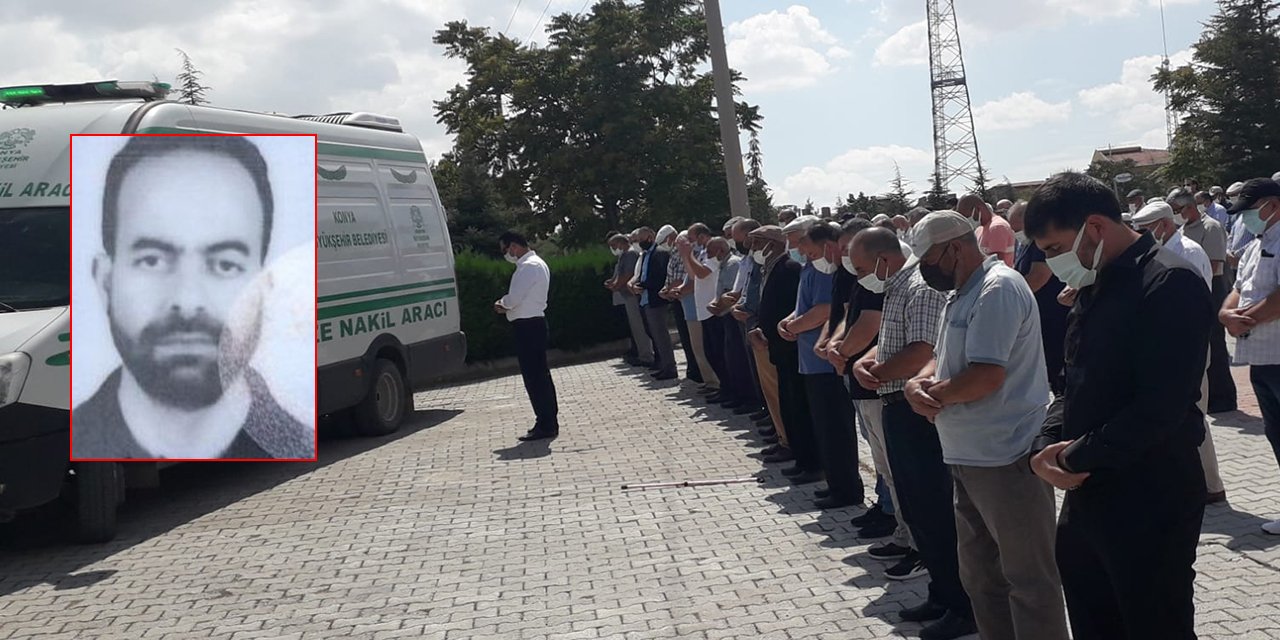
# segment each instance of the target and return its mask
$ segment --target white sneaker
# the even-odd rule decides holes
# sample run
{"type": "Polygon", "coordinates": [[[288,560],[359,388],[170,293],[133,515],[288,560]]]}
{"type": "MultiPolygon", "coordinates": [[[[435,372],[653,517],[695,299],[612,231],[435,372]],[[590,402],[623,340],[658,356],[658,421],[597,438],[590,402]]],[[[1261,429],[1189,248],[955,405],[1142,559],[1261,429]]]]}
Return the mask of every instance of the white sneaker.
{"type": "Polygon", "coordinates": [[[1273,535],[1280,535],[1280,518],[1271,522],[1261,525],[1261,528],[1265,533],[1273,535]]]}

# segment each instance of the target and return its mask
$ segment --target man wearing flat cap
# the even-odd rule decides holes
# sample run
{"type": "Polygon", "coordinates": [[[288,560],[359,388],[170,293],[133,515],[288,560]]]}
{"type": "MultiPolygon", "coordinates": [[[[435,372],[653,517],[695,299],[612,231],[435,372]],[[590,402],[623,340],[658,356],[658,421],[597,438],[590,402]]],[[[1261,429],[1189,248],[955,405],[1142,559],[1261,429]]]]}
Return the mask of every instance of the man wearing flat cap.
{"type": "Polygon", "coordinates": [[[1128,203],[1128,214],[1122,215],[1122,219],[1127,222],[1132,216],[1144,207],[1147,203],[1144,192],[1138,189],[1132,189],[1126,196],[1128,203]]]}
{"type": "MultiPolygon", "coordinates": [[[[1250,365],[1250,380],[1262,413],[1266,435],[1276,457],[1280,463],[1280,321],[1280,242],[1280,184],[1266,177],[1247,181],[1229,211],[1233,215],[1239,214],[1238,223],[1246,225],[1260,240],[1249,245],[1242,257],[1237,281],[1219,313],[1219,319],[1229,333],[1237,338],[1235,363],[1250,365]]],[[[1263,532],[1280,536],[1280,519],[1262,525],[1263,532]]]]}
{"type": "Polygon", "coordinates": [[[927,285],[948,295],[933,359],[906,385],[906,397],[913,410],[935,422],[943,456],[954,481],[954,504],[960,577],[972,601],[974,616],[981,636],[990,640],[1068,640],[1060,580],[1054,558],[1055,504],[1053,489],[1030,472],[1030,451],[1044,420],[1051,392],[1045,364],[1037,304],[1031,289],[1021,275],[996,256],[984,256],[968,221],[957,212],[941,211],[930,214],[920,223],[913,247],[927,285]]]}

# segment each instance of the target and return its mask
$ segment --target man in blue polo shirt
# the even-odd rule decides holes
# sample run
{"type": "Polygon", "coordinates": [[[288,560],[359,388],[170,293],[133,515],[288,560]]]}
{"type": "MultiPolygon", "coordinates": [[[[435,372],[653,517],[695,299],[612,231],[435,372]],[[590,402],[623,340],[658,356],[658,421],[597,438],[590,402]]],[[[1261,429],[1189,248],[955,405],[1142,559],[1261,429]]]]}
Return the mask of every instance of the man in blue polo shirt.
{"type": "Polygon", "coordinates": [[[994,640],[1040,639],[1067,640],[1066,614],[1054,553],[1055,528],[1053,488],[1033,474],[1029,462],[1030,451],[1044,421],[1051,391],[1045,366],[1036,298],[1021,275],[996,257],[985,258],[967,220],[956,212],[943,211],[930,214],[919,225],[913,249],[920,257],[920,271],[929,287],[949,293],[933,360],[906,386],[906,396],[914,411],[936,423],[944,460],[950,467],[953,479],[960,577],[972,602],[975,620],[982,637],[994,640]]]}

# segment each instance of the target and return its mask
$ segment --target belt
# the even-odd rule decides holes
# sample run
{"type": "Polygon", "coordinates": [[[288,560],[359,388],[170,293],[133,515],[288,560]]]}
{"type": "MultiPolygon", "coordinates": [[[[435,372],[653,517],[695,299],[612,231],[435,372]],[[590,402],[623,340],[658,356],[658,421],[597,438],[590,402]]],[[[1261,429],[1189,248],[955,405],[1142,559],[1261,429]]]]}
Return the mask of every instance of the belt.
{"type": "Polygon", "coordinates": [[[880,396],[883,405],[888,406],[905,401],[905,393],[902,391],[898,391],[880,396]]]}

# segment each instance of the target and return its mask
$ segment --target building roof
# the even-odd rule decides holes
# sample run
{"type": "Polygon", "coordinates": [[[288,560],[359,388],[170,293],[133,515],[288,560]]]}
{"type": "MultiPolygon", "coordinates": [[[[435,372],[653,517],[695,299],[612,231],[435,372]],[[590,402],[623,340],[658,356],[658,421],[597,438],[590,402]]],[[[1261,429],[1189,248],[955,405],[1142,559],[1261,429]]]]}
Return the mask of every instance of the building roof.
{"type": "Polygon", "coordinates": [[[1116,147],[1095,150],[1091,162],[1103,161],[1120,162],[1127,160],[1133,160],[1137,167],[1153,167],[1168,164],[1170,157],[1169,151],[1162,149],[1148,149],[1137,146],[1130,146],[1126,147],[1116,147]]]}

